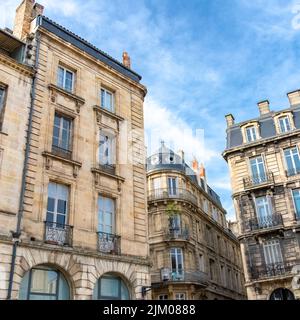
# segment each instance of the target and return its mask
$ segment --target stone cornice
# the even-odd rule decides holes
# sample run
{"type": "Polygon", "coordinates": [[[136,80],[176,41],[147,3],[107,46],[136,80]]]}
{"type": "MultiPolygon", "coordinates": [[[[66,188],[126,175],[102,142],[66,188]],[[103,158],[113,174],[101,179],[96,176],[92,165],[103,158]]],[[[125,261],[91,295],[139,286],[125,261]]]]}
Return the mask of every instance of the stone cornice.
{"type": "Polygon", "coordinates": [[[124,118],[116,114],[105,109],[100,107],[101,106],[96,105],[92,107],[94,108],[93,109],[98,113],[103,114],[117,121],[123,121],[124,119],[124,118]]]}
{"type": "Polygon", "coordinates": [[[18,62],[14,59],[1,53],[0,54],[0,62],[12,68],[29,77],[33,77],[34,73],[35,75],[35,70],[31,67],[25,65],[18,62]]]}

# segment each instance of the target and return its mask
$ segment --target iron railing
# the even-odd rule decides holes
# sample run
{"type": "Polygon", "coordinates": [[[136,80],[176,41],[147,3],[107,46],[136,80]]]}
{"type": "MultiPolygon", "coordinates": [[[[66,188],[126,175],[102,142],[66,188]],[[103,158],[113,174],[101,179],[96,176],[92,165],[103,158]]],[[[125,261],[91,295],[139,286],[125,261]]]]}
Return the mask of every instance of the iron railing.
{"type": "Polygon", "coordinates": [[[119,255],[121,254],[121,248],[120,243],[121,237],[117,235],[113,234],[106,233],[102,232],[97,232],[98,238],[98,249],[100,252],[119,255]]]}
{"type": "Polygon", "coordinates": [[[165,229],[165,239],[168,240],[189,240],[190,236],[189,230],[186,226],[185,228],[169,228],[165,229]]]}
{"type": "Polygon", "coordinates": [[[299,174],[300,174],[300,168],[298,167],[294,168],[290,168],[285,171],[286,172],[286,176],[288,177],[293,176],[299,174]]]}
{"type": "Polygon", "coordinates": [[[70,150],[65,149],[57,146],[56,145],[52,145],[52,153],[56,155],[64,158],[71,159],[72,157],[72,151],[70,150]]]}
{"type": "Polygon", "coordinates": [[[182,283],[186,282],[193,283],[206,286],[208,283],[208,275],[205,273],[198,270],[186,270],[181,269],[183,270],[175,270],[167,272],[162,275],[162,271],[151,272],[151,281],[152,283],[169,282],[182,282],[182,283]]]}
{"type": "Polygon", "coordinates": [[[272,228],[278,226],[283,225],[283,221],[282,216],[281,214],[273,214],[268,216],[258,217],[252,218],[244,222],[244,230],[247,231],[247,230],[252,231],[263,229],[272,228]]]}
{"type": "Polygon", "coordinates": [[[165,189],[154,189],[150,191],[148,197],[148,201],[160,200],[167,199],[180,199],[188,201],[196,205],[198,204],[197,197],[194,195],[189,191],[185,189],[179,188],[173,189],[171,190],[167,188],[163,188],[165,189]]]}
{"type": "Polygon", "coordinates": [[[274,183],[274,176],[272,172],[266,172],[266,173],[259,175],[252,175],[247,177],[243,179],[244,187],[245,189],[267,184],[271,184],[274,183]]]}
{"type": "Polygon", "coordinates": [[[116,170],[115,165],[109,164],[99,164],[99,169],[104,172],[114,175],[116,174],[116,170]]]}
{"type": "Polygon", "coordinates": [[[72,246],[73,234],[73,226],[61,224],[55,222],[45,221],[45,231],[44,238],[45,242],[52,244],[63,246],[72,246]]]}
{"type": "Polygon", "coordinates": [[[292,269],[299,261],[294,260],[292,261],[283,261],[270,264],[264,264],[260,266],[256,266],[250,267],[250,272],[252,280],[253,279],[266,278],[280,276],[288,275],[291,273],[292,269]]]}

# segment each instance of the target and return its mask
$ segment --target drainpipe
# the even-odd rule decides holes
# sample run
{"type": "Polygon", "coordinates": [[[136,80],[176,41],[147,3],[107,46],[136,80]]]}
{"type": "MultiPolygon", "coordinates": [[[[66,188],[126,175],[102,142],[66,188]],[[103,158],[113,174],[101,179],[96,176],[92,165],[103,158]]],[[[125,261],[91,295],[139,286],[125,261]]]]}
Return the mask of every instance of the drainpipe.
{"type": "Polygon", "coordinates": [[[37,77],[36,76],[38,68],[39,59],[40,41],[40,35],[38,31],[36,33],[36,53],[34,69],[35,72],[33,78],[32,82],[30,98],[31,98],[29,115],[28,122],[28,127],[26,140],[25,157],[23,167],[22,178],[21,189],[17,219],[16,231],[12,232],[13,242],[11,265],[9,279],[8,291],[7,296],[7,300],[11,299],[12,290],[16,259],[17,249],[18,245],[20,241],[21,229],[21,224],[23,216],[24,210],[24,200],[26,185],[26,177],[28,169],[28,165],[31,139],[32,135],[32,123],[34,107],[35,95],[37,77]]]}

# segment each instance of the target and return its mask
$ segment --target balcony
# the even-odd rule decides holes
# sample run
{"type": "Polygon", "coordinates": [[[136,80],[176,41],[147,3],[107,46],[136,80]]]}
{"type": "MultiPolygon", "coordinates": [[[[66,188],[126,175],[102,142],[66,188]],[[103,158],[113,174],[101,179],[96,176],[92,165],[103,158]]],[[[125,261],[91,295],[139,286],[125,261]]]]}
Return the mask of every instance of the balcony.
{"type": "Polygon", "coordinates": [[[167,189],[155,189],[150,191],[148,197],[148,201],[153,201],[169,199],[178,199],[187,201],[192,203],[196,205],[198,205],[197,197],[193,195],[189,190],[183,189],[178,188],[174,190],[170,191],[170,190],[166,188],[167,189]]]}
{"type": "Polygon", "coordinates": [[[53,222],[46,221],[45,224],[45,230],[44,239],[46,243],[53,244],[61,246],[72,246],[73,232],[73,226],[65,225],[53,222]]]}
{"type": "Polygon", "coordinates": [[[114,175],[116,174],[116,170],[115,165],[109,164],[99,164],[99,170],[100,170],[109,174],[114,175]]]}
{"type": "Polygon", "coordinates": [[[110,254],[120,255],[121,253],[121,248],[120,243],[121,237],[114,234],[112,234],[101,232],[97,232],[98,238],[98,248],[99,252],[110,254]]]}
{"type": "Polygon", "coordinates": [[[289,169],[285,171],[286,175],[286,177],[289,177],[300,174],[300,168],[289,168],[289,169]]]}
{"type": "Polygon", "coordinates": [[[253,280],[263,278],[269,278],[279,276],[287,276],[291,274],[292,269],[295,265],[299,263],[300,262],[295,260],[293,261],[288,261],[290,262],[284,261],[271,264],[264,264],[260,266],[251,267],[250,270],[251,277],[253,280]]]}
{"type": "Polygon", "coordinates": [[[259,230],[272,228],[283,225],[283,222],[281,214],[275,214],[271,215],[262,217],[258,217],[252,218],[244,222],[244,232],[250,231],[254,231],[259,230]]]}
{"type": "Polygon", "coordinates": [[[274,183],[274,176],[272,172],[267,172],[266,174],[258,175],[253,175],[243,179],[244,189],[250,189],[258,187],[262,187],[274,183]]]}
{"type": "Polygon", "coordinates": [[[151,282],[154,283],[162,283],[160,282],[167,283],[172,282],[172,283],[176,282],[181,283],[192,283],[204,286],[207,286],[208,282],[208,275],[205,273],[198,270],[178,270],[172,271],[168,268],[164,268],[160,271],[152,272],[151,275],[151,282]]]}
{"type": "Polygon", "coordinates": [[[53,145],[52,146],[52,153],[57,156],[71,160],[72,158],[72,151],[66,149],[53,145]]]}
{"type": "Polygon", "coordinates": [[[165,240],[169,240],[167,241],[174,240],[189,240],[190,236],[189,230],[186,226],[184,229],[178,228],[167,228],[165,231],[165,240]]]}

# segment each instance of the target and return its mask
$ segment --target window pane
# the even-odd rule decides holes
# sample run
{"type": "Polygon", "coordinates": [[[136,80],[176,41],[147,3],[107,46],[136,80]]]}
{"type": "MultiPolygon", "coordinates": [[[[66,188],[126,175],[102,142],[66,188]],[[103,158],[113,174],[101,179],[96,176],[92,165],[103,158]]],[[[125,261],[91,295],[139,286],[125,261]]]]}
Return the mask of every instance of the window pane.
{"type": "Polygon", "coordinates": [[[101,91],[101,107],[105,107],[105,92],[102,88],[101,91]]]}
{"type": "Polygon", "coordinates": [[[73,88],[73,73],[69,71],[66,71],[66,78],[65,85],[65,89],[71,92],[73,88]]]}
{"type": "Polygon", "coordinates": [[[120,294],[119,292],[120,286],[119,288],[120,284],[119,279],[113,278],[102,278],[100,281],[100,288],[101,296],[108,297],[113,297],[118,298],[120,294]]]}
{"type": "Polygon", "coordinates": [[[107,92],[106,96],[106,100],[107,106],[106,104],[107,109],[111,111],[112,109],[112,94],[107,92]]]}
{"type": "Polygon", "coordinates": [[[47,210],[48,211],[54,212],[55,204],[55,199],[48,197],[47,210]]]}
{"type": "Polygon", "coordinates": [[[58,67],[58,72],[57,85],[62,88],[64,87],[64,69],[62,67],[58,67]]]}
{"type": "Polygon", "coordinates": [[[34,269],[32,270],[31,287],[31,293],[46,293],[55,294],[56,292],[57,279],[58,275],[56,271],[45,270],[34,269]]]}

